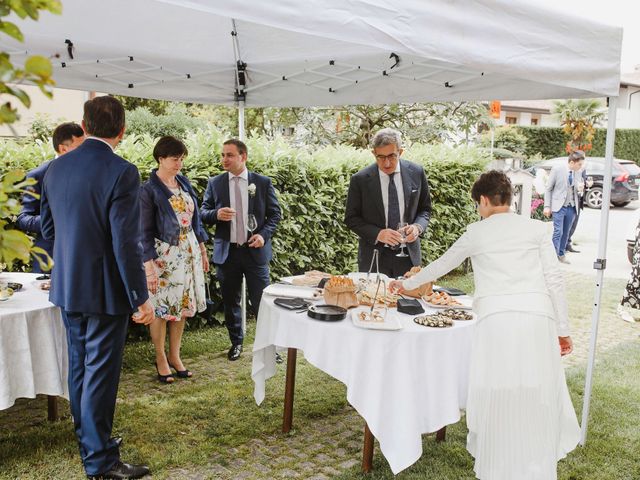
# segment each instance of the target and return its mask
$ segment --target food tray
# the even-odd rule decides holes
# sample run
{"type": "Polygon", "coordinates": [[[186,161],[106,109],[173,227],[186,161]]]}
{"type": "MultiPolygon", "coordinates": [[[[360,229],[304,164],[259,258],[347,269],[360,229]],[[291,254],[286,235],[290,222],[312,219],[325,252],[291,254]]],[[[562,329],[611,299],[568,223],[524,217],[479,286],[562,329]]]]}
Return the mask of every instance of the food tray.
{"type": "Polygon", "coordinates": [[[388,311],[385,316],[383,309],[377,309],[381,314],[384,318],[384,322],[374,322],[362,321],[359,317],[360,312],[370,312],[370,308],[363,309],[359,308],[351,311],[351,317],[354,325],[361,328],[379,330],[389,330],[393,331],[402,329],[403,327],[394,311],[388,311]]]}

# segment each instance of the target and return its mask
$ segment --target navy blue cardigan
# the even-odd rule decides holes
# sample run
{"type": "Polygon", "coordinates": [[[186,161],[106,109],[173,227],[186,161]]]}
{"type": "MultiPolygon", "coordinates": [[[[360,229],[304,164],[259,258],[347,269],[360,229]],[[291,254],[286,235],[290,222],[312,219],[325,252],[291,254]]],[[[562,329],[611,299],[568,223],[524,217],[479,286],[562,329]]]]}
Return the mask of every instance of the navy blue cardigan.
{"type": "MultiPolygon", "coordinates": [[[[180,226],[175,213],[168,200],[174,195],[157,176],[157,168],[151,172],[149,179],[141,185],[141,211],[143,258],[144,262],[158,257],[155,247],[156,238],[171,245],[178,246],[180,231],[180,226]]],[[[181,188],[191,196],[195,206],[192,222],[192,227],[199,243],[207,241],[209,237],[202,226],[198,204],[198,199],[189,181],[185,176],[177,175],[176,179],[181,188]]]]}

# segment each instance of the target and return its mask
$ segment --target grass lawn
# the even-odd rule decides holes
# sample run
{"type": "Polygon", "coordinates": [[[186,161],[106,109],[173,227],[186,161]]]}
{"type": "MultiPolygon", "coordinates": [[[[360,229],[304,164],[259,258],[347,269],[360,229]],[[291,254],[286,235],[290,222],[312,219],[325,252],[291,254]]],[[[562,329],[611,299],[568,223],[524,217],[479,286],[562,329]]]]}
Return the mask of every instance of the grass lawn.
{"type": "MultiPolygon", "coordinates": [[[[183,356],[186,365],[196,373],[194,379],[177,381],[174,385],[162,385],[155,381],[151,343],[140,342],[127,345],[114,431],[124,437],[123,459],[130,462],[145,461],[151,466],[154,479],[239,478],[313,478],[372,479],[394,478],[377,448],[374,460],[374,472],[369,475],[360,474],[359,465],[363,422],[346,402],[344,386],[299,358],[298,363],[293,431],[288,436],[281,433],[284,368],[279,368],[276,376],[268,382],[265,402],[259,408],[254,403],[250,353],[245,353],[240,361],[231,363],[226,360],[227,334],[222,327],[185,333],[183,356]]],[[[566,480],[640,480],[640,345],[635,328],[636,340],[627,341],[600,354],[597,365],[592,404],[589,440],[585,447],[579,447],[559,464],[559,478],[566,480]]],[[[67,479],[84,478],[69,417],[58,423],[46,423],[46,398],[40,397],[34,400],[20,400],[15,407],[0,412],[0,479],[67,479]]],[[[424,453],[421,459],[396,478],[446,480],[473,479],[472,459],[465,449],[466,426],[462,421],[449,427],[447,441],[436,445],[433,435],[424,435],[424,453]]],[[[574,279],[570,300],[571,316],[587,322],[593,292],[591,279],[574,279]]],[[[566,370],[574,405],[580,414],[584,382],[583,362],[566,370]]],[[[622,283],[608,282],[603,299],[603,324],[618,325],[613,313],[622,283]]],[[[472,282],[469,276],[460,275],[448,279],[446,284],[470,291],[472,282]]],[[[247,351],[253,339],[254,324],[250,323],[247,351]]],[[[67,403],[62,401],[63,412],[68,412],[67,403]]]]}

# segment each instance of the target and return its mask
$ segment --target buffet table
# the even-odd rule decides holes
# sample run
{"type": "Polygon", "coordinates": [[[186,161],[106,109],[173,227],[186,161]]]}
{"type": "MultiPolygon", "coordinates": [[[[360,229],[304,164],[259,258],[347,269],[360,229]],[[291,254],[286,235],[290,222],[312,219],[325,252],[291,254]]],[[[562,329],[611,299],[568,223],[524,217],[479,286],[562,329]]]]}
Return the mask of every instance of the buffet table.
{"type": "MultiPolygon", "coordinates": [[[[444,426],[458,422],[466,402],[471,340],[475,320],[456,322],[452,328],[431,328],[414,324],[413,317],[390,310],[399,319],[403,329],[396,331],[369,330],[357,327],[352,323],[350,315],[340,322],[325,322],[312,319],[305,314],[288,311],[275,305],[271,296],[263,294],[257,325],[253,353],[252,377],[255,383],[254,398],[259,406],[265,398],[265,381],[273,376],[276,370],[276,346],[288,348],[284,432],[291,427],[297,349],[303,350],[305,358],[313,365],[347,385],[347,400],[366,421],[363,470],[370,469],[373,450],[373,436],[378,439],[381,450],[395,475],[415,462],[422,456],[422,434],[439,431],[439,440],[444,438],[444,426]]],[[[428,307],[426,313],[436,313],[428,307]]]]}
{"type": "Polygon", "coordinates": [[[48,302],[48,292],[38,288],[36,279],[37,273],[1,273],[0,280],[21,283],[24,287],[7,300],[0,302],[0,410],[10,408],[18,397],[34,398],[38,394],[45,394],[49,396],[49,420],[58,419],[57,406],[57,395],[68,399],[68,386],[67,382],[68,368],[66,334],[59,308],[48,302]]]}

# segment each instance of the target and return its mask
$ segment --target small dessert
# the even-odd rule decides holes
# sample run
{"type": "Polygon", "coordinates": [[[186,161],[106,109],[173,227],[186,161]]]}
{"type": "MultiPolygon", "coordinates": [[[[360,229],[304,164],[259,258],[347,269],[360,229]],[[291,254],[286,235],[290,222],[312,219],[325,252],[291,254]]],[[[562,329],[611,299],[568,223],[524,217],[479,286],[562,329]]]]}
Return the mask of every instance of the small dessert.
{"type": "Polygon", "coordinates": [[[384,318],[380,312],[374,310],[373,312],[367,311],[363,311],[358,314],[358,319],[363,322],[369,322],[382,323],[384,322],[384,318]]]}

